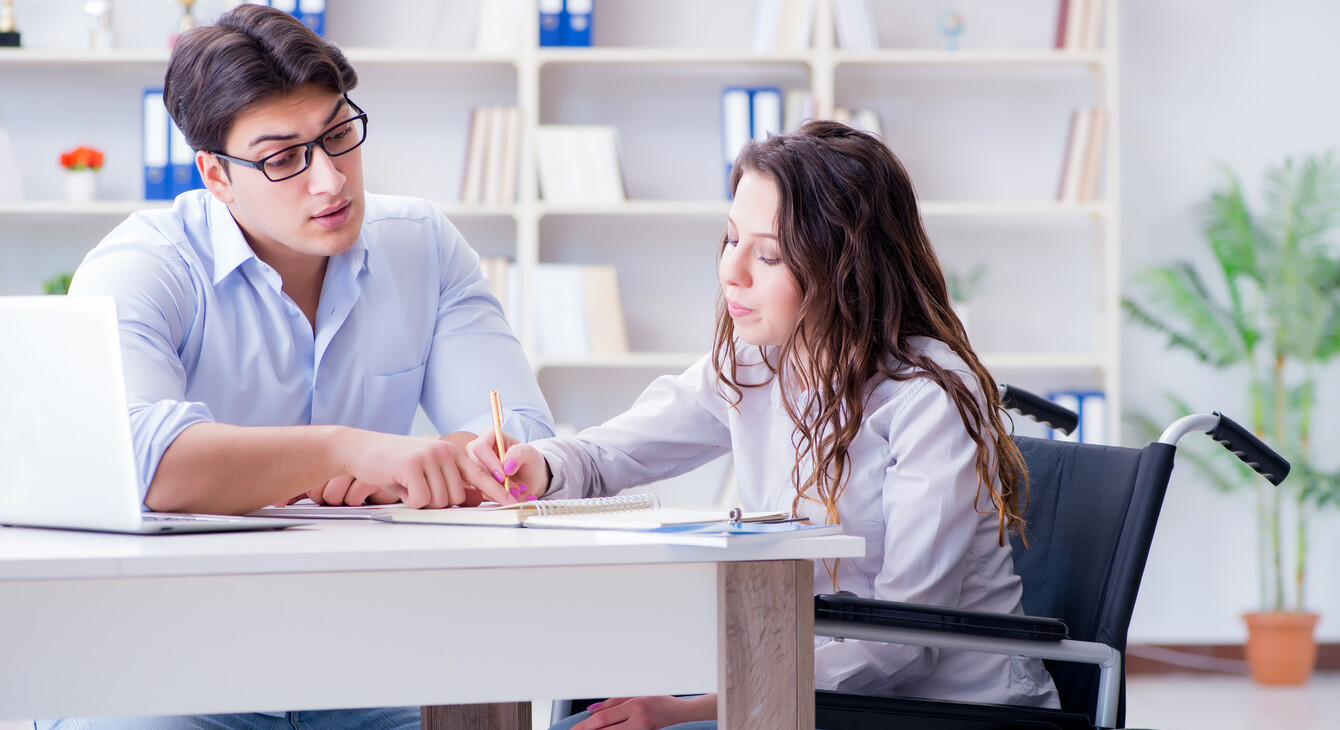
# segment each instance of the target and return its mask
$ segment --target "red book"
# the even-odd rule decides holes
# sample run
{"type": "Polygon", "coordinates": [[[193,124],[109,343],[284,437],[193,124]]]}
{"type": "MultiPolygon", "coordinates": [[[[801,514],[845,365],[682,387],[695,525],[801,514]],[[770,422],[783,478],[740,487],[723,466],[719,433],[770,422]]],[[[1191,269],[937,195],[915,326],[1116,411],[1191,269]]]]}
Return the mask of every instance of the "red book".
{"type": "Polygon", "coordinates": [[[1054,47],[1058,49],[1065,49],[1066,41],[1066,31],[1070,6],[1070,0],[1059,0],[1059,5],[1054,47]]]}

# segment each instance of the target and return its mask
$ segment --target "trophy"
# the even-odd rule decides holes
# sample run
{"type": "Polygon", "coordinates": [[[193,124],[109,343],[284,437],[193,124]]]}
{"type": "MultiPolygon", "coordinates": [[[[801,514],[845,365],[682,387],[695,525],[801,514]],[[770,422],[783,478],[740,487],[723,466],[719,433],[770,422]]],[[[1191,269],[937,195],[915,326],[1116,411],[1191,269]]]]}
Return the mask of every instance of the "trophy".
{"type": "Polygon", "coordinates": [[[3,0],[3,5],[0,9],[0,47],[20,47],[20,34],[17,29],[12,6],[12,0],[3,0]]]}
{"type": "Polygon", "coordinates": [[[177,31],[170,36],[168,42],[169,48],[173,47],[181,34],[196,26],[196,20],[192,14],[192,10],[195,0],[177,0],[183,7],[183,15],[178,25],[177,31]]]}
{"type": "Polygon", "coordinates": [[[91,0],[84,5],[84,12],[93,18],[94,25],[90,38],[90,49],[95,51],[108,50],[114,48],[111,20],[112,0],[91,0]]]}
{"type": "Polygon", "coordinates": [[[196,26],[197,22],[192,13],[192,7],[196,0],[179,0],[184,10],[183,16],[178,26],[178,34],[186,31],[196,26]]]}

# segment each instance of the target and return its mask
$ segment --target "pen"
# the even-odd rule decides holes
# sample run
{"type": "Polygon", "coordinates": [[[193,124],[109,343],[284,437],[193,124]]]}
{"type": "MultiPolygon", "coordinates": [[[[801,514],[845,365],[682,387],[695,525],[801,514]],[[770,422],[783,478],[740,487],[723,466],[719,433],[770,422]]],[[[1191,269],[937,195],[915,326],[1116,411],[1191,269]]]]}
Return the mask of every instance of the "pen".
{"type": "MultiPolygon", "coordinates": [[[[499,393],[495,390],[490,390],[490,396],[495,440],[497,452],[500,460],[502,459],[505,452],[505,443],[502,428],[502,417],[499,393]]],[[[504,480],[503,484],[504,488],[510,492],[510,477],[504,474],[504,480]]]]}

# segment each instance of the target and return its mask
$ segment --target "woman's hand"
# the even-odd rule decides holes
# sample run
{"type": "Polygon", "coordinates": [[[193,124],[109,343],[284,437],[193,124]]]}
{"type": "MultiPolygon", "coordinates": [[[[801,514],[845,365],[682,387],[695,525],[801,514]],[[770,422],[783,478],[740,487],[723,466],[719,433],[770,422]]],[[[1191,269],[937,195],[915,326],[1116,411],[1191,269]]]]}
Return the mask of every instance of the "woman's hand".
{"type": "Polygon", "coordinates": [[[575,726],[570,730],[596,730],[600,728],[613,727],[623,730],[654,730],[685,722],[715,719],[717,695],[711,694],[687,698],[660,696],[628,698],[612,698],[587,708],[593,715],[575,726]]]}
{"type": "Polygon", "coordinates": [[[547,493],[551,475],[546,460],[534,447],[504,433],[506,452],[499,459],[494,433],[490,431],[479,435],[469,443],[466,450],[473,461],[490,474],[501,485],[509,477],[513,496],[520,500],[537,499],[547,493]]]}

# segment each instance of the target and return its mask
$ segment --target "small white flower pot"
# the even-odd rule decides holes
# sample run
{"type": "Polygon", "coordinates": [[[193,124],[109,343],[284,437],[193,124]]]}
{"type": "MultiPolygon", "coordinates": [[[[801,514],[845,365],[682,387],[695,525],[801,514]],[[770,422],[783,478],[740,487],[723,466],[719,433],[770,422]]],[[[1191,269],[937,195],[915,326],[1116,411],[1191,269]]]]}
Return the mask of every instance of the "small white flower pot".
{"type": "Polygon", "coordinates": [[[64,172],[63,183],[64,192],[67,201],[75,203],[87,203],[96,199],[97,171],[89,169],[84,170],[68,170],[64,172]]]}

